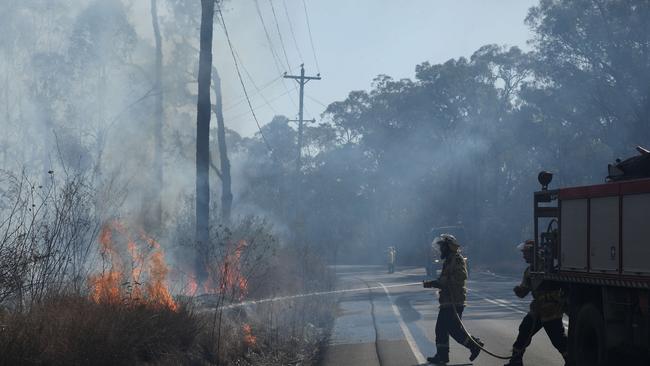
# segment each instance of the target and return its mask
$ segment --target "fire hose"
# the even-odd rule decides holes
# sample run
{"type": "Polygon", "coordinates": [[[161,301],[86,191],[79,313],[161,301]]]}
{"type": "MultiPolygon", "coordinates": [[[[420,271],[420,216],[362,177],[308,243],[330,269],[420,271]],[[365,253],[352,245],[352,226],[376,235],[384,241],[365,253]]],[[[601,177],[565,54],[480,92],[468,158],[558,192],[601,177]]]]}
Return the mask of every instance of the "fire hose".
{"type": "MultiPolygon", "coordinates": [[[[513,356],[503,356],[492,352],[476,341],[474,337],[473,338],[463,323],[460,316],[457,311],[454,299],[450,290],[449,292],[452,302],[452,306],[453,312],[457,320],[460,325],[462,330],[465,334],[466,338],[470,340],[474,345],[487,354],[498,359],[506,360],[510,360],[513,356]]],[[[423,285],[427,282],[423,281],[423,285]]]]}
{"type": "Polygon", "coordinates": [[[494,357],[498,359],[506,360],[510,360],[513,356],[504,356],[494,353],[490,351],[482,345],[477,342],[471,335],[464,325],[456,309],[456,305],[452,305],[453,311],[455,316],[467,338],[477,347],[489,355],[494,357]]]}

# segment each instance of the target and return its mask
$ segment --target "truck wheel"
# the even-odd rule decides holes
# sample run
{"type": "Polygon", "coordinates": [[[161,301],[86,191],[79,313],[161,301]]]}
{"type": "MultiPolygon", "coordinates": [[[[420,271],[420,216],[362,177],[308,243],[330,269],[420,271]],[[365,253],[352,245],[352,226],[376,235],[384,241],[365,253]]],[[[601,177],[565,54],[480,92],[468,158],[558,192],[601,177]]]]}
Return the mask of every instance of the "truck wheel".
{"type": "Polygon", "coordinates": [[[577,315],[577,319],[574,354],[577,366],[602,366],[606,365],[606,361],[607,351],[605,327],[604,321],[600,311],[595,305],[589,303],[581,307],[577,315]]]}

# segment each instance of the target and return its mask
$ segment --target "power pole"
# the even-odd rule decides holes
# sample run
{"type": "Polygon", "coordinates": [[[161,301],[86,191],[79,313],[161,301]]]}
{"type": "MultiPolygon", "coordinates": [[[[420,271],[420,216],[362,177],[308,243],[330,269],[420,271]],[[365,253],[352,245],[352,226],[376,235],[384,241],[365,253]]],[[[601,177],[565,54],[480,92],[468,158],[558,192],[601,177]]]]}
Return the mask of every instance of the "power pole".
{"type": "Polygon", "coordinates": [[[315,76],[305,76],[304,64],[301,64],[301,72],[299,76],[294,75],[290,75],[284,74],[284,78],[293,79],[297,81],[300,86],[299,101],[299,108],[298,131],[298,147],[296,165],[296,172],[299,173],[301,166],[301,161],[302,141],[304,118],[303,120],[304,94],[304,87],[307,82],[311,80],[321,80],[320,73],[315,76]]]}
{"type": "Polygon", "coordinates": [[[302,217],[300,200],[301,192],[301,181],[300,177],[302,145],[303,132],[304,116],[303,110],[304,104],[304,87],[307,82],[311,80],[321,80],[320,74],[313,76],[305,76],[304,64],[301,64],[301,72],[299,76],[293,75],[287,75],[286,71],[283,78],[294,79],[300,85],[299,104],[298,135],[297,148],[296,171],[296,183],[294,200],[296,200],[295,205],[296,210],[295,213],[295,223],[296,227],[294,240],[298,244],[302,242],[304,221],[302,217]]]}

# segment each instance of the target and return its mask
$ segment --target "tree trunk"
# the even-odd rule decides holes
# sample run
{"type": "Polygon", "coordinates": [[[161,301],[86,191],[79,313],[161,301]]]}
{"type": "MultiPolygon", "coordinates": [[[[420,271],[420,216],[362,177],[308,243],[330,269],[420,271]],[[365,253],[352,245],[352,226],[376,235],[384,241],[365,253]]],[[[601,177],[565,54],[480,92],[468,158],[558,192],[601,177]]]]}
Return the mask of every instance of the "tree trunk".
{"type": "Polygon", "coordinates": [[[209,164],[210,160],[209,145],[210,120],[211,116],[210,89],[212,58],[212,42],[213,32],[214,0],[201,0],[202,14],[200,32],[200,53],[198,81],[197,118],[196,153],[196,241],[198,246],[197,267],[197,282],[202,285],[208,275],[201,255],[209,240],[209,202],[210,198],[209,175],[209,164]]]}
{"type": "Polygon", "coordinates": [[[154,142],[153,163],[154,167],[152,187],[152,198],[148,220],[149,229],[160,229],[162,221],[162,203],[163,157],[163,143],[162,139],[163,117],[162,65],[163,61],[162,42],[157,11],[157,0],[151,0],[151,10],[152,22],[155,44],[155,61],[153,94],[155,95],[154,116],[154,142]]]}
{"type": "Polygon", "coordinates": [[[215,92],[215,113],[217,124],[217,131],[218,145],[220,157],[220,169],[222,186],[221,207],[221,215],[223,220],[227,225],[230,221],[231,212],[233,197],[231,187],[231,182],[230,163],[228,157],[226,140],[225,135],[225,127],[223,115],[221,85],[221,81],[217,69],[213,67],[213,88],[215,92]]]}

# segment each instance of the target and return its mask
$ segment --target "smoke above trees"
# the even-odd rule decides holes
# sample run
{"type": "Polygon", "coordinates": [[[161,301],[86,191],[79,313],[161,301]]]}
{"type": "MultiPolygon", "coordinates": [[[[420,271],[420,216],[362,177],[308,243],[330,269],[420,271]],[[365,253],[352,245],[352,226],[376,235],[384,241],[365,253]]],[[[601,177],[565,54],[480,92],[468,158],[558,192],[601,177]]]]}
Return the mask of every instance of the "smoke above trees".
{"type": "MultiPolygon", "coordinates": [[[[265,216],[285,239],[303,241],[332,262],[380,262],[385,247],[398,247],[398,261],[417,264],[433,227],[462,224],[467,233],[466,252],[479,264],[517,257],[511,245],[530,236],[531,192],[539,188],[534,178],[542,168],[556,173],[555,183],[562,186],[603,181],[607,163],[633,153],[634,146],[648,142],[650,109],[649,36],[650,10],[648,4],[581,0],[562,2],[543,0],[524,19],[534,33],[530,51],[498,45],[484,45],[469,58],[460,57],[438,64],[414,61],[415,78],[398,80],[379,74],[368,91],[351,91],[347,98],[325,106],[317,123],[306,126],[302,169],[295,173],[296,125],[279,115],[261,127],[270,151],[260,135],[239,136],[224,118],[232,172],[233,216],[252,213],[265,216]]],[[[51,180],[47,172],[90,175],[97,186],[121,187],[125,193],[122,211],[138,219],[152,210],[153,191],[160,189],[163,225],[172,225],[194,188],[194,166],[200,3],[176,0],[158,1],[163,53],[161,85],[157,85],[155,42],[137,33],[130,2],[69,0],[55,2],[27,1],[2,3],[0,26],[5,37],[0,41],[0,116],[4,132],[0,138],[0,159],[4,170],[32,175],[46,185],[51,180]],[[162,152],[155,142],[156,108],[159,93],[163,94],[162,152]],[[157,158],[162,160],[162,187],[156,188],[154,164],[157,158]]],[[[210,170],[212,202],[219,202],[222,187],[215,171],[210,170]]],[[[217,130],[210,129],[211,161],[220,162],[217,130]]],[[[217,58],[229,56],[226,50],[216,49],[217,58]]]]}

